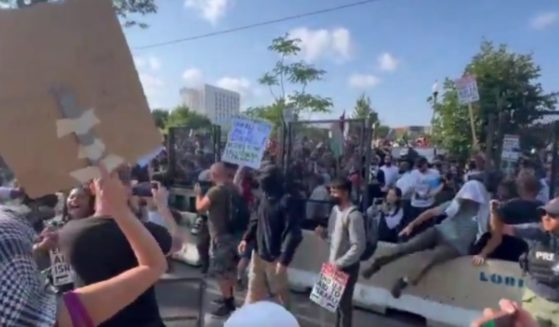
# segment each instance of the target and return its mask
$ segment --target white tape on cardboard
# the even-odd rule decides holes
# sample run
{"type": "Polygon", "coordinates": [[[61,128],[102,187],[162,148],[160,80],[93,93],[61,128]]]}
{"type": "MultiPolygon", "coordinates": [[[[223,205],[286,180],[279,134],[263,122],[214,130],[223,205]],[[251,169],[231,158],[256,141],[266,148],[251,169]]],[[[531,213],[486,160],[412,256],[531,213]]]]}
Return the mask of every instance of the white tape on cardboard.
{"type": "Polygon", "coordinates": [[[60,119],[56,121],[57,129],[57,136],[60,138],[68,135],[74,133],[81,135],[88,133],[94,126],[101,121],[95,116],[94,109],[89,109],[82,114],[79,118],[71,119],[60,119]]]}
{"type": "Polygon", "coordinates": [[[101,159],[106,149],[106,147],[104,143],[99,139],[95,139],[94,143],[87,146],[80,146],[78,150],[78,157],[81,159],[89,159],[95,162],[96,162],[100,159],[101,159]]]}
{"type": "MultiPolygon", "coordinates": [[[[101,176],[98,167],[94,166],[89,166],[84,168],[72,171],[70,174],[72,177],[81,183],[85,183],[90,181],[101,176]]],[[[110,154],[105,157],[105,158],[101,160],[102,163],[107,169],[110,172],[117,168],[119,166],[126,162],[123,158],[116,155],[110,154]]]]}

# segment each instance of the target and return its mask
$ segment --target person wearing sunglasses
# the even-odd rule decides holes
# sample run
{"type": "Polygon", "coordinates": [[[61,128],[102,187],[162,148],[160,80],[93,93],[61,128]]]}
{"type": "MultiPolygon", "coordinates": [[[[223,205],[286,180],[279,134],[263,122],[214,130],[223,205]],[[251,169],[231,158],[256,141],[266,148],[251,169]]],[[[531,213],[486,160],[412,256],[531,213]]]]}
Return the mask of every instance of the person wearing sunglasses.
{"type": "Polygon", "coordinates": [[[527,286],[522,297],[522,307],[533,316],[541,327],[548,327],[559,326],[559,198],[556,198],[539,208],[540,222],[515,225],[505,225],[498,215],[499,201],[491,201],[491,225],[493,230],[504,234],[518,237],[526,241],[528,245],[528,251],[521,256],[519,260],[520,265],[527,274],[527,286]]]}

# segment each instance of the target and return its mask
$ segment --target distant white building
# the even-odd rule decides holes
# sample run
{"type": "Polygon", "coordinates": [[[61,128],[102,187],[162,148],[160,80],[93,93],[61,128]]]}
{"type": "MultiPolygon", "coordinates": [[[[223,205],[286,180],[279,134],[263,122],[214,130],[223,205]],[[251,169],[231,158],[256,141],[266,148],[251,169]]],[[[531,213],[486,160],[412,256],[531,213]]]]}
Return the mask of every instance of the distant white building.
{"type": "Polygon", "coordinates": [[[190,88],[184,88],[179,91],[184,105],[188,107],[195,112],[204,115],[210,119],[212,123],[227,129],[229,126],[232,117],[239,115],[240,111],[240,93],[229,90],[206,84],[202,88],[198,89],[190,88]]]}

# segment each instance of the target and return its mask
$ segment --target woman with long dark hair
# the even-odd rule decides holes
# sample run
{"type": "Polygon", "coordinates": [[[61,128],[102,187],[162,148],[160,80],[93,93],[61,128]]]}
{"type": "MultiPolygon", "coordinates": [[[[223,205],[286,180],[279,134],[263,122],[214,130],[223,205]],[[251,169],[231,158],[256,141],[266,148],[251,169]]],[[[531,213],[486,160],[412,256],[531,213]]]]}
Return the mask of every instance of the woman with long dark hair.
{"type": "Polygon", "coordinates": [[[396,243],[398,242],[398,234],[401,228],[401,224],[404,213],[402,199],[402,192],[398,187],[389,188],[383,204],[380,211],[379,234],[379,240],[382,241],[396,243]]]}

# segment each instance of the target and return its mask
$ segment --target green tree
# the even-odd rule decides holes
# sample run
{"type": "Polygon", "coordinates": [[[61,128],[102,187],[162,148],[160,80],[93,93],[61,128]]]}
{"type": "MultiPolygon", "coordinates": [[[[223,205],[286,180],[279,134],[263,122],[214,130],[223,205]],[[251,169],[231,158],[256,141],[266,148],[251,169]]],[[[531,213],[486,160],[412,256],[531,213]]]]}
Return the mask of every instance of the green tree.
{"type": "Polygon", "coordinates": [[[160,129],[165,129],[168,122],[169,116],[169,111],[168,111],[164,109],[155,109],[151,112],[156,126],[160,129]]]}
{"type": "MultiPolygon", "coordinates": [[[[113,0],[113,4],[117,13],[123,20],[126,27],[134,26],[136,25],[143,28],[147,27],[147,25],[134,19],[134,16],[139,15],[144,15],[158,12],[157,11],[157,5],[155,4],[155,0],[113,0]]],[[[21,8],[39,3],[48,2],[50,0],[15,0],[15,4],[17,8],[21,8]]],[[[12,5],[14,1],[12,0],[0,0],[0,4],[8,5],[12,5]]]]}
{"type": "Polygon", "coordinates": [[[164,127],[167,129],[171,127],[203,128],[211,127],[212,123],[206,116],[202,115],[190,110],[187,106],[182,105],[176,107],[169,113],[166,126],[164,127]]]}
{"type": "MultiPolygon", "coordinates": [[[[474,105],[474,122],[480,145],[485,146],[488,134],[493,133],[494,145],[494,154],[499,154],[504,132],[511,134],[520,134],[531,126],[535,120],[541,117],[541,110],[553,110],[557,100],[557,93],[545,93],[538,80],[541,75],[541,69],[534,61],[531,54],[519,54],[511,52],[506,45],[495,46],[492,42],[484,41],[481,45],[480,50],[465,68],[463,73],[472,75],[476,77],[480,96],[480,101],[474,105]],[[486,127],[491,116],[498,117],[495,130],[488,131],[486,127]]],[[[472,144],[468,111],[467,107],[459,105],[455,86],[453,80],[447,79],[444,84],[441,101],[434,105],[433,138],[436,143],[456,155],[467,156],[472,144]]],[[[523,144],[528,148],[534,144],[523,144]]]]}
{"type": "Polygon", "coordinates": [[[292,61],[300,53],[301,49],[299,45],[301,40],[285,35],[274,39],[268,49],[280,57],[272,70],[266,73],[259,79],[259,83],[268,87],[274,101],[271,105],[267,106],[248,108],[247,114],[253,116],[269,119],[277,126],[281,124],[283,113],[286,108],[292,108],[296,117],[304,112],[329,112],[333,102],[330,98],[308,93],[308,87],[311,83],[321,81],[327,72],[303,61],[292,61]]]}
{"type": "Polygon", "coordinates": [[[353,118],[358,119],[370,119],[370,123],[373,125],[378,123],[378,113],[372,108],[370,98],[363,93],[356,102],[352,116],[353,118]]]}
{"type": "Polygon", "coordinates": [[[390,129],[387,125],[382,125],[377,112],[372,108],[370,98],[363,93],[356,102],[352,116],[352,118],[359,119],[365,119],[369,118],[371,124],[375,129],[374,136],[377,138],[384,138],[389,134],[390,129]]]}

